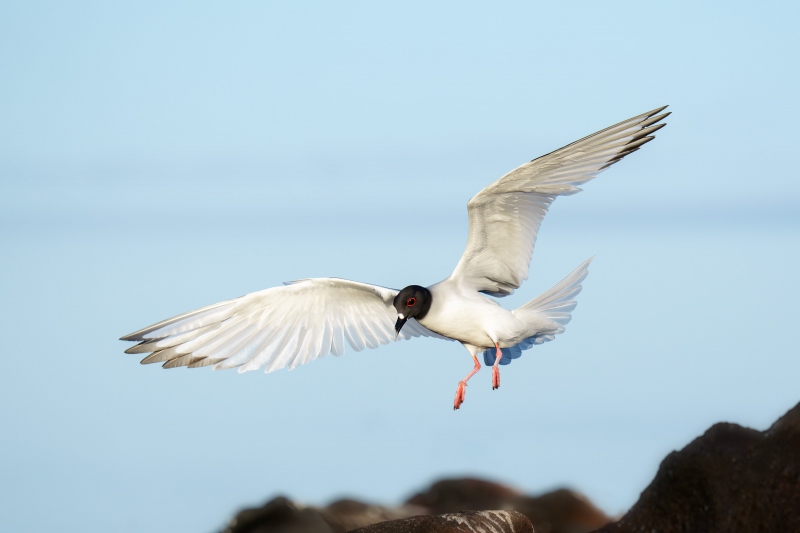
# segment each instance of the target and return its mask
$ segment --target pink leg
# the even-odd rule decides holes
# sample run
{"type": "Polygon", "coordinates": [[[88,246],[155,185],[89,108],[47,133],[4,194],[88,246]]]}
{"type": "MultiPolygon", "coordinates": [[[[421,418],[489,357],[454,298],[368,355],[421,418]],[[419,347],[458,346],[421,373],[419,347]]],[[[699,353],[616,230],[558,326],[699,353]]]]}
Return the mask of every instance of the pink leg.
{"type": "Polygon", "coordinates": [[[498,344],[495,342],[496,350],[496,359],[494,363],[492,368],[493,372],[492,377],[492,386],[493,390],[498,389],[500,385],[499,362],[503,354],[498,344]]]}
{"type": "Polygon", "coordinates": [[[473,354],[474,365],[473,369],[463,380],[459,382],[454,402],[454,410],[459,409],[464,400],[465,394],[465,390],[468,380],[476,373],[480,370],[481,366],[476,356],[473,354]]]}

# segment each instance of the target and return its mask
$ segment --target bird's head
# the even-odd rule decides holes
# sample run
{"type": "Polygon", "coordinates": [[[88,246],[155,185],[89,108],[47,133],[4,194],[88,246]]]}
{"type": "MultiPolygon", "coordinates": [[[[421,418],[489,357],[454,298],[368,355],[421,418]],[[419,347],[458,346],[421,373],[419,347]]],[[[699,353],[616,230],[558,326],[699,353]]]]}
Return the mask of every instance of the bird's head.
{"type": "Polygon", "coordinates": [[[431,292],[427,288],[416,285],[411,285],[401,290],[394,299],[393,304],[398,314],[398,318],[395,326],[396,334],[398,334],[408,319],[412,318],[419,319],[424,318],[430,308],[432,300],[431,292]]]}

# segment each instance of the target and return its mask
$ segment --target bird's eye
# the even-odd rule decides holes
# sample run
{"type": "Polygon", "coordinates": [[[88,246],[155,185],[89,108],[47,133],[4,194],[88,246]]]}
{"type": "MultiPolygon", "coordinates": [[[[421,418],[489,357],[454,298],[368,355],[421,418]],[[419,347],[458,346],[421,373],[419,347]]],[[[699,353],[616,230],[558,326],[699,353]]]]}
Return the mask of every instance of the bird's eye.
{"type": "Polygon", "coordinates": [[[415,305],[416,304],[416,300],[413,296],[412,298],[409,298],[406,303],[407,307],[411,307],[415,305]]]}

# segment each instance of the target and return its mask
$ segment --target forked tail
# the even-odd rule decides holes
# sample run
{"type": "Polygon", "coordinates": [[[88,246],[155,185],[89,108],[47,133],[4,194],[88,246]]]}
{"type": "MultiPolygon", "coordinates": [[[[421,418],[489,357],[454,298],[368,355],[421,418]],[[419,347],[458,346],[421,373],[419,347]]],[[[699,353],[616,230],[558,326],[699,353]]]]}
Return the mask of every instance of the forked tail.
{"type": "MultiPolygon", "coordinates": [[[[540,332],[514,346],[502,349],[503,355],[499,364],[509,364],[512,360],[521,356],[522,351],[531,347],[554,339],[555,335],[562,333],[572,317],[571,313],[577,305],[575,298],[580,292],[582,288],[581,282],[588,276],[588,269],[593,257],[584,262],[560,282],[533,300],[513,311],[514,315],[523,320],[529,320],[536,324],[540,332]]],[[[495,360],[494,349],[484,351],[484,360],[487,365],[493,365],[495,360]]]]}
{"type": "Polygon", "coordinates": [[[571,319],[571,313],[578,303],[574,299],[580,292],[582,288],[581,282],[588,276],[588,269],[593,257],[584,262],[560,282],[533,300],[514,311],[515,314],[522,314],[528,312],[535,312],[562,326],[561,330],[556,333],[563,333],[563,328],[571,319]]]}

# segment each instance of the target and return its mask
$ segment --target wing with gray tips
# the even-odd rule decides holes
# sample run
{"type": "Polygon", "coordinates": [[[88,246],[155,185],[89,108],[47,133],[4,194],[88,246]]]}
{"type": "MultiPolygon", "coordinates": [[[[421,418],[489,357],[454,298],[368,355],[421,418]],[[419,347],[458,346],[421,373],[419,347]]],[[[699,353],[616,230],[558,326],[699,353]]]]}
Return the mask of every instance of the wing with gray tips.
{"type": "MultiPolygon", "coordinates": [[[[291,369],[328,354],[342,355],[347,343],[356,351],[389,343],[395,338],[394,326],[397,315],[392,303],[398,291],[378,286],[335,278],[314,278],[291,283],[284,286],[271,288],[176,316],[125,336],[120,340],[139,341],[125,353],[148,353],[142,364],[161,362],[165,368],[184,366],[192,368],[213,365],[215,369],[237,368],[242,372],[263,368],[268,372],[287,367],[291,369]]],[[[404,339],[420,336],[441,337],[410,319],[397,338],[404,339]]]]}
{"type": "Polygon", "coordinates": [[[541,222],[556,197],[574,194],[582,190],[578,186],[591,180],[604,170],[654,138],[653,134],[667,124],[660,123],[669,113],[660,114],[665,106],[621,122],[536,159],[513,170],[482,190],[468,202],[469,230],[467,246],[451,277],[464,286],[497,297],[509,295],[526,280],[536,238],[541,222]]]}

